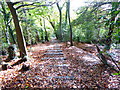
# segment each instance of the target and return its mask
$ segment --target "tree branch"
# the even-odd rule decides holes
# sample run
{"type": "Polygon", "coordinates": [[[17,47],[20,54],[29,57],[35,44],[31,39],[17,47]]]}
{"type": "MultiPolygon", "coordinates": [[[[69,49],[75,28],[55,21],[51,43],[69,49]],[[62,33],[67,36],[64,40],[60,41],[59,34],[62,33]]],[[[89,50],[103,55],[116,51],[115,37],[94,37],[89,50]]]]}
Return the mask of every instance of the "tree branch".
{"type": "Polygon", "coordinates": [[[7,26],[12,20],[12,18],[8,20],[10,21],[7,22],[7,26]]]}
{"type": "Polygon", "coordinates": [[[93,7],[96,7],[90,12],[93,12],[103,5],[107,4],[111,4],[113,2],[98,2],[100,3],[96,3],[93,7]]]}
{"type": "Polygon", "coordinates": [[[16,2],[14,3],[12,4],[14,5],[19,3],[21,2],[16,2]]]}
{"type": "MultiPolygon", "coordinates": [[[[16,9],[16,10],[22,7],[28,6],[32,5],[30,6],[34,6],[33,9],[38,7],[45,6],[51,6],[57,2],[54,2],[50,4],[39,5],[35,5],[35,3],[30,4],[26,4],[18,6],[16,9]]],[[[30,8],[29,7],[29,9],[30,9],[30,8]]],[[[27,8],[27,10],[28,10],[28,9],[27,8]]]]}
{"type": "MultiPolygon", "coordinates": [[[[24,10],[29,10],[37,8],[44,6],[51,6],[49,5],[40,5],[35,7],[29,8],[24,8],[24,10]]],[[[21,9],[18,13],[22,11],[21,9]]]]}
{"type": "Polygon", "coordinates": [[[33,3],[31,4],[24,4],[17,7],[16,10],[22,7],[33,5],[35,4],[33,3]]]}

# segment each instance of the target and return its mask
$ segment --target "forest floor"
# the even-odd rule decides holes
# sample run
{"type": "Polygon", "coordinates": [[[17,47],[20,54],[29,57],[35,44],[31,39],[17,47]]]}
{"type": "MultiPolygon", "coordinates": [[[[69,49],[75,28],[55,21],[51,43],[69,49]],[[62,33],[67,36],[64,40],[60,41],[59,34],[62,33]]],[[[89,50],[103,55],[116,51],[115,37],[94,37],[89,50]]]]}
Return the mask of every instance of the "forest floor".
{"type": "MultiPolygon", "coordinates": [[[[116,72],[112,70],[111,69],[104,66],[100,61],[96,55],[97,53],[95,46],[93,44],[89,44],[81,43],[74,44],[74,46],[70,46],[65,43],[57,43],[52,41],[42,44],[44,43],[39,43],[39,44],[27,47],[29,56],[28,60],[25,62],[15,66],[11,69],[3,70],[5,71],[0,71],[0,87],[5,88],[87,88],[99,88],[103,89],[110,88],[115,88],[119,90],[120,86],[120,76],[114,75],[111,74],[116,72]],[[19,70],[23,64],[27,64],[30,65],[30,70],[29,70],[25,72],[19,72],[19,70]]],[[[120,57],[120,50],[113,51],[117,53],[116,58],[118,61],[120,57]]],[[[11,64],[13,63],[17,60],[14,60],[9,63],[11,64]]]]}

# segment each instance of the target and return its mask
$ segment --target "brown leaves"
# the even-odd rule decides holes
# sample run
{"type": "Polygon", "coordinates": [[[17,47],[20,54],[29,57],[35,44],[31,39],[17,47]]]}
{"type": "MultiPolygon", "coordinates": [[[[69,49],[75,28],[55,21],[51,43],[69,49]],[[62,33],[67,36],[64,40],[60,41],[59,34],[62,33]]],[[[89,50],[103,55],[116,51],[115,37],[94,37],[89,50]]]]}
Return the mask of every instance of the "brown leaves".
{"type": "MultiPolygon", "coordinates": [[[[1,81],[0,85],[3,87],[11,87],[30,88],[112,88],[113,86],[116,88],[118,88],[118,81],[116,81],[117,77],[114,77],[114,80],[112,79],[113,77],[110,77],[109,73],[109,71],[113,72],[109,69],[105,69],[107,68],[102,65],[101,65],[94,54],[87,51],[87,50],[91,50],[87,48],[86,52],[82,49],[78,48],[74,46],[70,47],[69,48],[65,47],[64,43],[60,44],[57,44],[58,46],[60,45],[64,45],[59,47],[61,48],[59,49],[63,50],[64,55],[44,55],[44,53],[48,53],[54,52],[48,49],[52,49],[51,48],[55,49],[56,44],[54,44],[50,45],[49,43],[45,44],[39,44],[37,45],[32,47],[32,51],[29,52],[29,54],[31,58],[25,62],[26,63],[24,64],[30,65],[31,70],[22,73],[17,71],[19,70],[19,69],[24,63],[22,63],[19,65],[14,66],[14,68],[10,70],[9,68],[7,71],[1,71],[0,80],[1,81]],[[116,84],[112,86],[112,82],[116,84]],[[64,57],[67,59],[62,59],[64,57]]],[[[78,47],[82,47],[84,46],[88,47],[90,46],[87,44],[81,44],[83,45],[78,47]]],[[[91,48],[93,46],[91,45],[90,45],[91,48]]],[[[57,52],[57,51],[53,51],[55,52],[57,52]]]]}

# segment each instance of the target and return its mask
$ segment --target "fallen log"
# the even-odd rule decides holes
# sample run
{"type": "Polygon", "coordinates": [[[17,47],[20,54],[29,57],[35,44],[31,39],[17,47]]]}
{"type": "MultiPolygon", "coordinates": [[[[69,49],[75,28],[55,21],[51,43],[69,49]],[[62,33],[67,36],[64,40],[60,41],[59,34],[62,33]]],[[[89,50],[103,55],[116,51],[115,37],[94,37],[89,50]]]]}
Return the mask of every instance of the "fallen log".
{"type": "Polygon", "coordinates": [[[108,62],[108,56],[105,56],[98,46],[96,45],[97,50],[98,54],[97,57],[98,55],[98,57],[105,66],[109,67],[113,70],[119,73],[120,68],[118,66],[115,62],[110,55],[109,54],[109,58],[113,63],[114,61],[115,66],[116,65],[118,69],[117,71],[114,66],[109,63],[108,62]]]}
{"type": "Polygon", "coordinates": [[[23,62],[27,61],[27,57],[23,57],[23,58],[19,60],[10,66],[13,66],[11,67],[21,64],[23,62]]]}

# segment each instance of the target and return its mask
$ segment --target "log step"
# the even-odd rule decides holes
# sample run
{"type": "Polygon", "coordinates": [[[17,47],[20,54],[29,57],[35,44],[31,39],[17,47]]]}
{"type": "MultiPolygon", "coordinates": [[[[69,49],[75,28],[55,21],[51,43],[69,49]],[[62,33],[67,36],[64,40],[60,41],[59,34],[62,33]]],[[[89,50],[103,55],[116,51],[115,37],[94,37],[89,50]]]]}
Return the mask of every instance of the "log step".
{"type": "Polygon", "coordinates": [[[76,78],[73,76],[50,76],[47,78],[51,78],[62,79],[67,79],[65,80],[74,79],[76,78]]]}
{"type": "MultiPolygon", "coordinates": [[[[76,78],[73,76],[47,76],[49,77],[45,77],[49,79],[54,78],[59,79],[72,80],[76,78]]],[[[39,76],[36,76],[32,78],[42,79],[43,79],[43,78],[39,76]]]]}
{"type": "Polygon", "coordinates": [[[49,48],[49,50],[56,50],[54,49],[59,50],[62,48],[49,48]]]}
{"type": "Polygon", "coordinates": [[[50,59],[57,60],[66,60],[66,58],[62,57],[50,57],[52,58],[48,57],[40,58],[43,60],[48,60],[46,59],[52,60],[50,59]]]}
{"type": "Polygon", "coordinates": [[[70,65],[68,64],[61,64],[57,65],[48,65],[51,67],[68,67],[70,65]]]}
{"type": "Polygon", "coordinates": [[[62,52],[62,50],[46,50],[49,52],[62,52]]]}
{"type": "Polygon", "coordinates": [[[44,55],[63,55],[63,53],[44,53],[44,55]]]}

